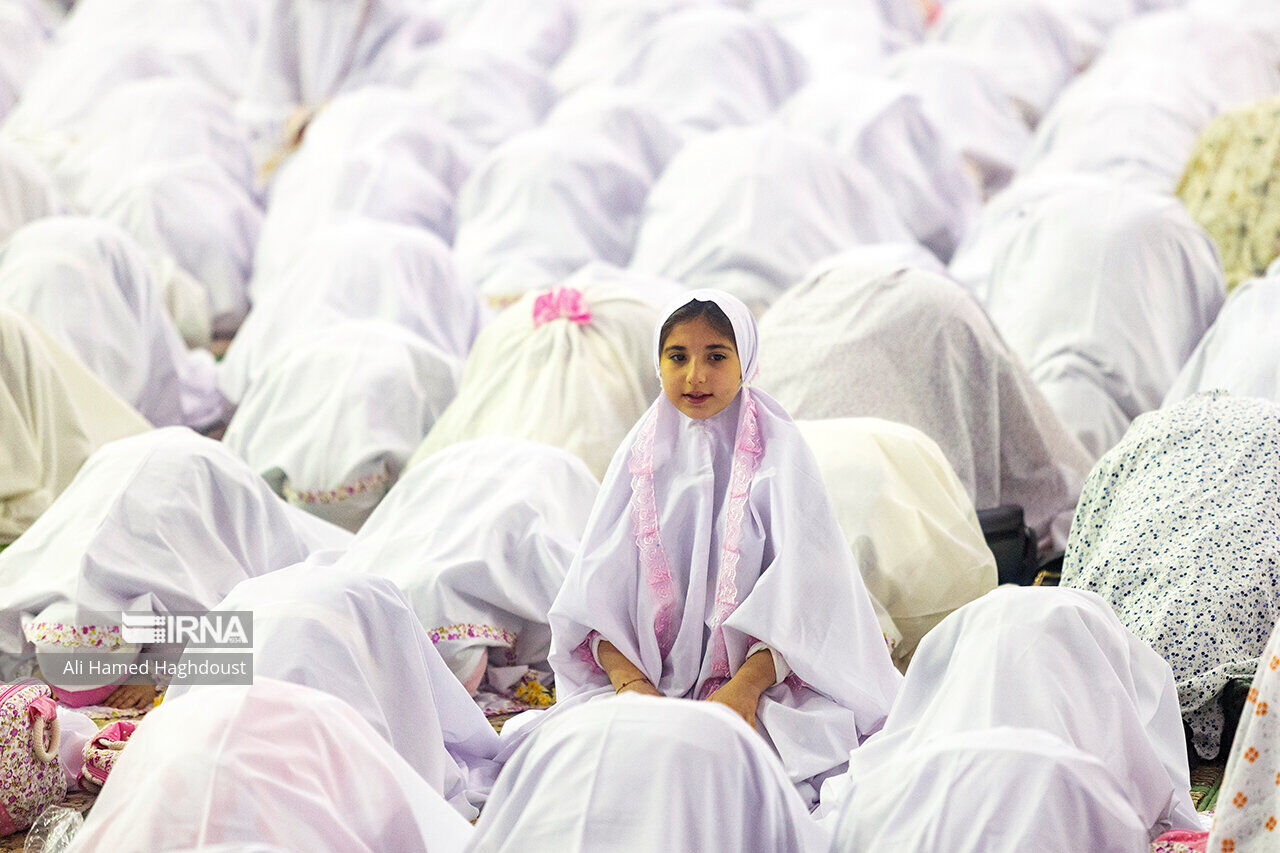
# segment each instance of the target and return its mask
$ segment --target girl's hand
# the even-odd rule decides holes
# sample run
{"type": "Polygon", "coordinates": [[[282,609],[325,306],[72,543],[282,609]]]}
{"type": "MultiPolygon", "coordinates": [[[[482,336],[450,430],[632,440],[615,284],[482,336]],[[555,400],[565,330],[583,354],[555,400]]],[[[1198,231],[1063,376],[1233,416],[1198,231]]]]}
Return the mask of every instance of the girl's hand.
{"type": "Polygon", "coordinates": [[[623,685],[621,688],[616,690],[616,695],[621,695],[625,693],[636,693],[641,695],[645,695],[658,697],[663,696],[645,677],[623,685]]]}
{"type": "Polygon", "coordinates": [[[150,685],[120,685],[106,699],[103,704],[108,707],[120,709],[130,709],[143,710],[152,707],[157,694],[157,689],[150,685]]]}
{"type": "Polygon", "coordinates": [[[759,691],[749,688],[744,688],[741,684],[731,680],[707,697],[707,701],[715,702],[725,705],[741,717],[754,731],[756,728],[756,717],[760,695],[759,691]]]}

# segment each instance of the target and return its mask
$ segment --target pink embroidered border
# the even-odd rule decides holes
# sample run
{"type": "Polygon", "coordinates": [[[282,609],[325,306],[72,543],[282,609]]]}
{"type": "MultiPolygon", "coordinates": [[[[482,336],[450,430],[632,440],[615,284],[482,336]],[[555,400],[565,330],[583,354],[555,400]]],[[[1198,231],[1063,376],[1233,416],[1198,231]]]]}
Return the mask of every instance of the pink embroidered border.
{"type": "Polygon", "coordinates": [[[282,485],[283,496],[291,503],[314,504],[330,504],[337,503],[368,491],[389,481],[391,476],[385,468],[381,472],[364,477],[352,484],[329,490],[296,490],[287,483],[282,485]]]}
{"type": "Polygon", "coordinates": [[[633,445],[629,468],[632,475],[632,495],[631,510],[634,535],[639,553],[641,569],[651,592],[655,609],[655,630],[661,655],[665,659],[674,644],[673,612],[675,607],[675,592],[668,561],[661,543],[654,483],[653,455],[658,409],[654,409],[642,426],[633,445]]]}
{"type": "Polygon", "coordinates": [[[468,639],[480,639],[496,641],[508,646],[514,646],[518,637],[515,633],[493,626],[476,623],[460,623],[454,625],[438,627],[428,630],[427,634],[433,643],[448,641],[468,639]]]}
{"type": "Polygon", "coordinates": [[[71,624],[55,622],[31,622],[24,626],[24,635],[28,641],[38,644],[78,648],[90,647],[97,648],[116,649],[125,644],[119,626],[103,626],[95,625],[79,626],[71,624]]]}

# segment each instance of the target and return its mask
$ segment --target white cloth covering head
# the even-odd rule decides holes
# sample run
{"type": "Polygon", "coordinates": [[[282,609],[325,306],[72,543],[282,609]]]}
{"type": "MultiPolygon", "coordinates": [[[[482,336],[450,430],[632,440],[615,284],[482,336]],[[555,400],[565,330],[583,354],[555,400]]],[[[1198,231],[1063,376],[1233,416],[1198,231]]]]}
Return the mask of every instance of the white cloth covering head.
{"type": "Polygon", "coordinates": [[[797,422],[801,433],[813,451],[842,527],[870,595],[885,609],[901,638],[892,650],[895,662],[904,669],[921,638],[950,612],[995,588],[997,580],[996,563],[986,543],[969,495],[936,443],[913,427],[874,418],[844,418],[797,422]]]}
{"type": "Polygon", "coordinates": [[[1107,600],[1125,625],[1172,665],[1183,713],[1199,755],[1208,758],[1218,753],[1224,716],[1218,696],[1231,678],[1249,678],[1280,614],[1280,517],[1274,492],[1280,477],[1280,406],[1273,402],[1205,392],[1136,419],[1122,441],[1098,462],[1085,484],[1063,567],[1062,584],[1096,592],[1107,600]]]}
{"type": "MultiPolygon", "coordinates": [[[[879,727],[901,679],[893,667],[877,617],[832,508],[815,459],[789,416],[771,398],[744,385],[726,409],[707,419],[689,419],[661,393],[619,447],[611,463],[584,538],[550,614],[558,702],[586,700],[614,692],[589,650],[594,636],[610,642],[666,696],[702,699],[729,679],[758,641],[780,655],[795,676],[764,691],[758,710],[759,728],[781,758],[789,777],[812,803],[820,779],[840,767],[853,747],[879,727]]],[[[757,357],[755,322],[745,304],[724,292],[696,290],[671,303],[654,324],[654,343],[667,316],[692,299],[714,302],[732,322],[745,381],[752,377],[757,357]]]]}
{"type": "Polygon", "coordinates": [[[0,137],[0,245],[11,235],[27,223],[62,212],[64,206],[51,178],[42,165],[24,147],[0,137]]]}
{"type": "Polygon", "coordinates": [[[857,0],[836,4],[816,4],[800,0],[754,0],[750,7],[752,13],[766,21],[803,56],[809,69],[810,81],[853,69],[872,71],[896,50],[917,39],[917,33],[901,29],[894,23],[886,20],[882,9],[903,9],[908,16],[916,13],[904,7],[916,4],[882,3],[878,0],[857,0]]]}
{"type": "Polygon", "coordinates": [[[459,0],[446,0],[439,4],[433,4],[432,10],[442,15],[447,37],[453,43],[477,44],[507,56],[514,56],[543,68],[552,67],[575,39],[579,3],[574,0],[459,0]]]}
{"type": "Polygon", "coordinates": [[[1233,850],[1240,851],[1266,850],[1273,840],[1280,808],[1280,787],[1276,783],[1276,774],[1280,767],[1280,738],[1277,733],[1277,714],[1272,710],[1280,707],[1280,630],[1274,630],[1259,661],[1235,737],[1220,788],[1220,801],[1224,804],[1217,810],[1206,847],[1207,851],[1233,850]]]}
{"type": "Polygon", "coordinates": [[[551,638],[546,616],[579,542],[599,487],[580,460],[558,449],[519,439],[490,437],[453,445],[406,472],[371,516],[337,567],[376,574],[394,581],[404,591],[432,641],[459,681],[466,682],[488,658],[496,665],[545,665],[551,638]]]}
{"type": "Polygon", "coordinates": [[[1098,457],[1120,440],[1133,417],[1157,407],[1224,302],[1224,284],[1215,246],[1176,199],[1085,175],[1018,185],[986,207],[969,246],[958,251],[953,271],[963,266],[992,320],[1068,428],[1098,457]]]}
{"type": "Polygon", "coordinates": [[[649,195],[631,263],[634,269],[674,279],[689,287],[712,287],[728,291],[758,311],[797,282],[810,265],[829,255],[858,244],[915,240],[898,216],[895,203],[868,171],[854,163],[846,163],[820,141],[781,126],[726,129],[693,141],[678,153],[649,195]]]}
{"type": "Polygon", "coordinates": [[[652,304],[621,285],[593,281],[578,288],[558,288],[540,293],[530,292],[499,314],[479,335],[465,365],[457,396],[409,461],[412,466],[450,444],[486,435],[503,435],[534,440],[567,450],[585,461],[595,477],[602,476],[621,440],[660,389],[650,366],[650,331],[657,312],[652,304]]]}
{"type": "Polygon", "coordinates": [[[269,0],[260,4],[256,40],[242,92],[241,112],[259,140],[268,148],[276,144],[286,118],[296,107],[316,107],[338,93],[388,79],[413,54],[435,41],[440,35],[439,23],[430,13],[408,0],[365,0],[333,6],[323,0],[269,0]]]}
{"type": "MultiPolygon", "coordinates": [[[[1150,841],[1168,829],[1196,829],[1200,825],[1189,795],[1189,773],[1175,686],[1169,667],[1151,648],[1127,631],[1101,597],[1077,590],[1005,586],[953,612],[922,640],[884,729],[850,756],[849,772],[824,786],[819,818],[826,819],[859,788],[882,788],[891,777],[886,769],[907,761],[920,748],[945,744],[952,736],[1011,728],[1040,730],[1103,764],[1126,795],[1150,841]]],[[[914,800],[941,809],[945,798],[965,795],[976,803],[990,790],[1021,786],[1021,776],[998,774],[968,786],[949,776],[924,776],[908,787],[914,800]]],[[[847,819],[892,828],[877,814],[851,813],[847,819]]],[[[1047,808],[1070,809],[1070,802],[1041,802],[1047,808]]],[[[1101,849],[1067,840],[1065,849],[1101,849]]],[[[1022,850],[1040,848],[1016,846],[997,849],[1022,850]]],[[[976,816],[985,813],[975,806],[968,811],[976,816]]],[[[854,793],[854,800],[875,795],[854,793]]],[[[1089,823],[1077,815],[1077,826],[1089,823]]]]}
{"type": "Polygon", "coordinates": [[[779,117],[792,128],[813,132],[834,148],[843,160],[860,163],[874,175],[894,201],[901,219],[919,241],[945,262],[980,211],[980,188],[946,134],[926,114],[920,97],[910,92],[903,84],[852,71],[815,79],[796,94],[780,110],[779,117]]]}
{"type": "Polygon", "coordinates": [[[512,136],[536,126],[555,102],[556,96],[546,78],[545,70],[519,58],[472,44],[460,44],[446,41],[422,53],[407,81],[411,92],[424,98],[431,106],[433,114],[458,130],[474,144],[485,149],[494,147],[512,136]]]}
{"type": "Polygon", "coordinates": [[[56,217],[37,221],[17,231],[0,250],[0,301],[23,312],[79,358],[103,382],[156,426],[183,424],[199,429],[214,425],[225,417],[227,404],[217,389],[213,357],[208,351],[187,349],[166,309],[166,293],[143,252],[131,237],[115,225],[92,218],[56,217]]]}
{"type": "Polygon", "coordinates": [[[600,136],[583,136],[574,128],[543,128],[518,135],[493,150],[478,166],[458,196],[455,253],[461,273],[495,303],[506,304],[527,291],[551,286],[592,260],[602,260],[621,266],[630,260],[639,219],[651,184],[651,170],[629,151],[600,136]]]}
{"type": "Polygon", "coordinates": [[[1008,97],[1013,101],[1030,125],[1035,124],[1092,51],[1087,46],[1076,43],[1071,27],[1048,0],[956,0],[946,3],[930,31],[930,39],[960,48],[991,69],[1008,97]]]}
{"type": "Polygon", "coordinates": [[[1091,755],[1046,732],[1028,728],[1000,727],[943,736],[889,758],[852,790],[836,826],[833,850],[842,853],[872,850],[928,850],[943,839],[947,850],[959,853],[1020,853],[1031,850],[1053,853],[1087,850],[1115,853],[1146,853],[1150,848],[1150,836],[1125,786],[1115,779],[1106,759],[1091,755]]]}
{"type": "MultiPolygon", "coordinates": [[[[390,580],[338,569],[326,564],[340,552],[326,550],[303,563],[239,583],[217,607],[221,611],[252,611],[254,679],[278,679],[324,691],[351,707],[408,762],[412,768],[468,820],[474,819],[500,769],[493,760],[499,739],[481,711],[440,658],[404,596],[390,580]]],[[[190,691],[204,696],[209,688],[173,685],[164,696],[167,703],[190,691]]]]}
{"type": "Polygon", "coordinates": [[[973,298],[948,277],[903,266],[866,269],[835,267],[790,290],[763,318],[761,332],[765,344],[760,383],[801,419],[872,416],[911,425],[938,443],[978,510],[1016,503],[1046,548],[1063,548],[1081,485],[1093,461],[1082,446],[1069,434],[973,298]]]}
{"type": "Polygon", "coordinates": [[[642,30],[614,60],[612,69],[601,71],[600,81],[634,88],[661,116],[688,134],[710,131],[731,125],[748,125],[763,121],[805,81],[808,71],[802,56],[760,17],[727,5],[709,3],[675,11],[642,30]],[[699,69],[702,73],[691,74],[689,69],[699,69]]]}
{"type": "Polygon", "coordinates": [[[367,220],[357,220],[321,229],[309,238],[291,264],[255,281],[255,305],[218,367],[220,388],[230,399],[239,401],[275,359],[282,355],[286,339],[300,331],[317,332],[349,319],[380,320],[400,325],[450,357],[465,358],[484,320],[478,296],[468,284],[460,280],[448,245],[426,230],[405,225],[367,220]]]}
{"type": "Polygon", "coordinates": [[[261,677],[251,686],[217,686],[163,704],[144,719],[117,761],[93,811],[69,849],[77,851],[112,849],[175,850],[235,842],[237,850],[275,844],[287,849],[360,853],[391,850],[461,853],[474,830],[350,705],[316,689],[261,677]]]}
{"type": "MultiPolygon", "coordinates": [[[[345,547],[351,535],[282,502],[258,476],[221,444],[177,427],[155,430],[107,444],[91,456],[53,505],[15,542],[0,552],[0,572],[6,581],[0,591],[0,657],[12,663],[31,654],[31,643],[59,644],[79,628],[84,635],[74,644],[89,645],[99,637],[109,648],[120,644],[118,620],[122,611],[150,611],[157,614],[212,609],[239,581],[300,562],[316,549],[345,547]]],[[[0,659],[0,677],[7,674],[0,659]]]]}
{"type": "Polygon", "coordinates": [[[84,189],[77,200],[89,214],[120,225],[148,252],[168,255],[206,287],[214,331],[228,336],[235,331],[249,309],[248,284],[263,214],[246,188],[216,167],[213,162],[194,157],[167,162],[157,162],[84,189]]]}
{"type": "Polygon", "coordinates": [[[641,163],[652,180],[657,180],[684,141],[673,126],[659,115],[655,108],[634,90],[612,86],[597,85],[584,88],[562,99],[544,120],[544,127],[577,133],[581,136],[606,139],[641,163]]]}
{"type": "Polygon", "coordinates": [[[47,50],[52,30],[50,23],[40,12],[39,0],[11,0],[0,5],[0,123],[18,99],[32,73],[39,65],[47,50]]]}
{"type": "Polygon", "coordinates": [[[76,358],[19,313],[0,306],[0,435],[4,435],[4,450],[0,458],[0,546],[10,544],[38,518],[70,482],[85,460],[102,444],[150,429],[146,421],[91,374],[76,358]]]}
{"type": "Polygon", "coordinates": [[[1003,188],[1011,179],[1032,136],[1016,107],[1005,95],[994,71],[959,48],[939,43],[929,43],[902,50],[886,61],[881,70],[888,77],[903,84],[920,98],[925,113],[952,142],[980,177],[987,196],[1003,188]]]}
{"type": "Polygon", "coordinates": [[[1184,366],[1163,401],[1163,407],[1169,407],[1201,391],[1223,390],[1237,396],[1260,397],[1280,404],[1280,277],[1267,277],[1246,282],[1235,289],[1214,322],[1184,366]]]}
{"type": "Polygon", "coordinates": [[[748,850],[753,851],[825,851],[830,843],[829,833],[814,822],[769,747],[727,708],[711,703],[627,695],[605,702],[592,702],[557,715],[540,727],[507,762],[477,828],[472,849],[511,852],[536,848],[586,852],[624,847],[634,851],[748,850]]]}
{"type": "Polygon", "coordinates": [[[375,320],[350,320],[296,333],[281,342],[280,354],[271,358],[241,400],[225,431],[224,442],[272,485],[288,502],[354,532],[393,485],[416,448],[453,397],[462,362],[394,323],[375,320]]]}

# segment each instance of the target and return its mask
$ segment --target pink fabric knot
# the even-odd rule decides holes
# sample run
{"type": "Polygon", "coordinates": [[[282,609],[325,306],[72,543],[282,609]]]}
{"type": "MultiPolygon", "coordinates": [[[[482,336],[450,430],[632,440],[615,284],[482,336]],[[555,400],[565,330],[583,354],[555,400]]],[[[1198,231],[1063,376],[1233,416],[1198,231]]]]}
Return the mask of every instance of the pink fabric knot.
{"type": "Polygon", "coordinates": [[[38,716],[42,717],[47,720],[52,720],[56,718],[57,712],[57,707],[53,699],[48,696],[41,696],[31,702],[28,708],[29,715],[33,717],[38,716]]]}
{"type": "Polygon", "coordinates": [[[571,288],[556,288],[536,298],[533,309],[534,328],[538,328],[548,322],[558,319],[567,319],[581,326],[589,324],[592,318],[591,312],[584,307],[581,292],[571,288]]]}

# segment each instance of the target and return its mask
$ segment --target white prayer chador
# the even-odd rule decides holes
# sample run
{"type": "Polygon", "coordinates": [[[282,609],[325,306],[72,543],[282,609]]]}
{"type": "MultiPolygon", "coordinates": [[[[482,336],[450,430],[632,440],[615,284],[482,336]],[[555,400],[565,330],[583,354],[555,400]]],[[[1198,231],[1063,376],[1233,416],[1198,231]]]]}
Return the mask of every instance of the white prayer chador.
{"type": "MultiPolygon", "coordinates": [[[[708,419],[693,420],[679,412],[663,393],[641,418],[615,454],[581,545],[550,614],[553,638],[551,659],[560,703],[613,695],[609,680],[592,656],[593,638],[610,641],[665,696],[704,699],[737,671],[754,645],[762,643],[789,665],[792,677],[764,691],[757,713],[761,732],[781,758],[789,777],[813,803],[821,779],[844,764],[849,750],[879,728],[900,682],[870,599],[839,526],[811,451],[783,409],[767,395],[744,385],[728,408],[708,419]]],[[[757,332],[747,306],[721,291],[693,290],[671,303],[655,325],[652,343],[656,370],[661,322],[693,298],[713,302],[731,319],[745,384],[756,372],[757,332]]]]}
{"type": "Polygon", "coordinates": [[[1065,424],[1096,457],[1118,443],[1131,419],[1158,406],[1179,372],[1215,318],[1224,298],[1223,273],[1212,241],[1176,199],[1082,175],[1021,183],[986,208],[968,249],[962,247],[952,268],[974,287],[994,323],[1065,424]]]}
{"type": "Polygon", "coordinates": [[[94,453],[51,507],[0,557],[0,676],[5,676],[5,658],[11,665],[32,654],[32,646],[123,646],[118,624],[121,611],[203,611],[213,607],[240,581],[300,562],[315,550],[346,547],[351,535],[284,503],[230,449],[183,428],[166,428],[113,442],[94,453]]]}
{"type": "Polygon", "coordinates": [[[1206,392],[1136,419],[1122,441],[1098,462],[1085,485],[1063,568],[1062,584],[1097,592],[1109,603],[1127,627],[1164,657],[1173,669],[1182,709],[1199,755],[1208,758],[1217,753],[1225,717],[1218,696],[1230,679],[1250,677],[1280,615],[1280,512],[1274,497],[1280,479],[1280,405],[1264,400],[1206,392]]]}
{"type": "Polygon", "coordinates": [[[0,301],[25,313],[73,353],[110,388],[156,426],[183,424],[199,429],[218,423],[226,414],[227,403],[217,390],[214,360],[208,351],[187,349],[166,309],[166,292],[139,246],[117,226],[91,218],[59,217],[40,220],[18,230],[0,250],[0,301]]]}
{"type": "MultiPolygon", "coordinates": [[[[868,796],[858,789],[884,786],[890,768],[920,749],[959,735],[1011,728],[1039,730],[1101,762],[1128,797],[1150,841],[1170,828],[1191,829],[1200,826],[1189,795],[1189,773],[1175,685],[1168,665],[1151,648],[1126,630],[1102,598],[1087,592],[1055,588],[1001,587],[951,614],[922,640],[883,730],[850,755],[848,773],[825,784],[818,819],[827,820],[852,799],[868,796]]],[[[906,787],[923,814],[941,810],[952,795],[977,803],[986,790],[1010,785],[1015,792],[1024,783],[1018,775],[983,776],[981,785],[927,776],[906,787]]],[[[891,830],[878,814],[850,813],[846,819],[891,830]]],[[[1109,849],[1069,842],[1066,850],[1109,849]]],[[[994,819],[1021,823],[1011,814],[996,814],[994,819]]],[[[1082,828],[1087,822],[1082,814],[1075,819],[1082,828]]],[[[1070,812],[1070,802],[1054,804],[1070,812]]],[[[1039,818],[1026,814],[1028,824],[1039,818]]]]}
{"type": "Polygon", "coordinates": [[[460,131],[475,145],[488,149],[523,131],[535,127],[555,102],[556,96],[546,78],[545,70],[528,61],[483,47],[446,41],[424,52],[406,72],[410,91],[425,98],[430,104],[434,115],[460,131]]]}
{"type": "Polygon", "coordinates": [[[56,215],[63,211],[63,204],[51,178],[38,161],[29,154],[25,147],[0,137],[0,245],[25,224],[41,218],[56,215]]]}
{"type": "Polygon", "coordinates": [[[510,853],[532,849],[583,852],[615,849],[667,853],[671,851],[827,851],[831,835],[813,820],[769,747],[730,710],[714,703],[625,695],[613,701],[588,703],[548,719],[507,762],[477,828],[471,850],[510,853]]]}
{"type": "Polygon", "coordinates": [[[895,662],[904,669],[921,638],[950,612],[995,588],[997,582],[996,563],[986,543],[969,495],[936,443],[913,427],[874,418],[844,418],[797,422],[800,432],[814,453],[841,525],[869,594],[886,610],[901,638],[892,650],[895,662]]]}
{"type": "MultiPolygon", "coordinates": [[[[500,769],[493,760],[499,739],[481,711],[443,662],[404,596],[390,580],[336,569],[326,563],[339,552],[328,551],[300,564],[239,583],[215,609],[252,612],[254,679],[278,679],[324,691],[349,705],[408,762],[412,768],[468,820],[474,819],[500,769]]],[[[173,685],[166,694],[166,702],[191,691],[203,697],[208,688],[173,685]]]]}
{"type": "Polygon", "coordinates": [[[945,133],[926,115],[920,98],[901,84],[868,74],[847,72],[819,78],[808,84],[786,103],[778,115],[791,127],[817,134],[844,159],[865,165],[894,200],[901,219],[919,241],[946,262],[981,208],[979,184],[965,167],[960,154],[945,133]]]}
{"type": "Polygon", "coordinates": [[[263,845],[322,853],[377,853],[390,850],[461,853],[474,831],[348,703],[311,688],[259,676],[252,686],[217,686],[165,703],[146,717],[115,764],[92,813],[69,850],[179,850],[234,843],[234,850],[261,850],[263,845]]]}
{"type": "Polygon", "coordinates": [[[495,303],[506,304],[525,292],[552,286],[590,261],[603,260],[623,267],[630,260],[640,216],[651,185],[651,170],[627,150],[602,137],[583,137],[574,129],[544,128],[522,134],[498,146],[480,163],[458,196],[458,228],[454,251],[461,273],[495,303]]]}
{"type": "Polygon", "coordinates": [[[1015,503],[1047,549],[1064,548],[1080,488],[1093,460],[1067,430],[971,296],[947,277],[902,266],[865,269],[836,267],[793,288],[762,318],[761,334],[764,341],[761,383],[799,418],[876,417],[911,425],[938,443],[978,510],[1015,503]]]}
{"type": "Polygon", "coordinates": [[[214,331],[229,336],[237,329],[249,309],[248,284],[263,215],[249,191],[206,159],[195,158],[146,164],[112,180],[83,187],[78,200],[87,214],[118,224],[148,252],[169,256],[206,288],[214,331]]]}
{"type": "Polygon", "coordinates": [[[551,70],[550,79],[558,93],[567,95],[582,87],[600,84],[601,80],[617,73],[621,63],[651,26],[676,11],[719,0],[603,0],[594,3],[578,4],[575,39],[551,70]]]}
{"type": "Polygon", "coordinates": [[[0,122],[19,98],[31,74],[45,55],[52,32],[51,22],[40,13],[39,0],[11,0],[0,5],[0,122]]]}
{"type": "Polygon", "coordinates": [[[490,437],[453,445],[406,472],[366,523],[337,566],[390,578],[403,590],[449,668],[473,689],[489,660],[496,666],[545,666],[550,644],[547,614],[579,543],[599,487],[580,460],[561,450],[518,439],[490,437]]]}
{"type": "Polygon", "coordinates": [[[76,358],[19,313],[0,306],[0,435],[4,436],[3,451],[0,455],[0,546],[10,544],[40,516],[70,482],[85,460],[102,444],[150,429],[150,425],[97,379],[76,358]]]}
{"type": "Polygon", "coordinates": [[[1271,276],[1246,282],[1236,287],[1214,322],[1184,366],[1164,399],[1163,406],[1168,407],[1201,391],[1224,390],[1233,395],[1257,397],[1280,403],[1280,277],[1271,276]]]}
{"type": "Polygon", "coordinates": [[[952,142],[980,178],[988,196],[1002,188],[1012,179],[1031,136],[1031,132],[1014,104],[1006,97],[993,70],[959,48],[939,43],[929,43],[900,51],[884,63],[883,74],[901,83],[920,97],[924,111],[952,142]]]}
{"type": "Polygon", "coordinates": [[[929,32],[931,39],[960,48],[993,71],[1006,94],[1020,110],[1029,124],[1034,125],[1091,52],[1088,47],[1075,42],[1070,25],[1046,0],[954,0],[943,5],[941,13],[929,32]]]}
{"type": "Polygon", "coordinates": [[[800,279],[810,265],[836,252],[864,243],[915,241],[899,218],[895,203],[866,168],[844,161],[818,140],[786,127],[729,128],[693,141],[678,153],[649,195],[631,263],[634,269],[676,280],[689,287],[711,287],[725,290],[760,311],[800,279]]]}
{"type": "Polygon", "coordinates": [[[944,849],[951,853],[1074,853],[1085,850],[1110,853],[1149,853],[1150,836],[1133,802],[1131,793],[1115,778],[1106,760],[1090,754],[1049,733],[1030,728],[1000,727],[941,736],[896,754],[877,765],[874,777],[854,786],[835,825],[834,852],[847,853],[876,850],[915,851],[944,849]]]}
{"type": "Polygon", "coordinates": [[[502,312],[479,335],[465,365],[457,396],[409,461],[413,466],[448,445],[486,435],[502,435],[533,440],[564,449],[584,460],[595,477],[602,477],[621,441],[660,387],[649,366],[649,334],[657,311],[651,303],[619,284],[592,281],[575,288],[558,288],[541,293],[530,292],[502,312]]]}
{"type": "Polygon", "coordinates": [[[448,246],[430,232],[400,224],[359,220],[324,228],[313,235],[288,267],[255,282],[255,305],[218,367],[220,389],[231,399],[239,401],[273,362],[282,356],[286,339],[302,331],[314,333],[350,319],[380,320],[402,326],[451,358],[465,358],[483,322],[480,302],[472,287],[460,280],[448,246]]]}
{"type": "Polygon", "coordinates": [[[318,329],[300,331],[282,341],[279,355],[271,356],[245,394],[228,425],[223,441],[268,481],[289,503],[355,532],[398,477],[412,454],[453,397],[462,362],[394,323],[375,320],[348,320],[318,329]]]}
{"type": "Polygon", "coordinates": [[[480,45],[527,61],[542,68],[552,67],[576,37],[576,22],[579,4],[573,0],[446,0],[445,4],[432,4],[432,11],[443,16],[447,39],[454,41],[480,45]]]}
{"type": "Polygon", "coordinates": [[[657,179],[684,142],[672,125],[658,114],[655,108],[634,90],[611,86],[590,86],[562,99],[544,120],[544,127],[609,141],[641,163],[651,181],[657,179]]]}
{"type": "MultiPolygon", "coordinates": [[[[752,14],[763,19],[800,53],[808,67],[810,81],[851,70],[872,71],[896,50],[918,39],[919,20],[914,28],[901,29],[893,22],[887,21],[880,0],[864,0],[835,4],[816,4],[798,0],[755,0],[750,7],[752,14]]],[[[892,8],[899,8],[905,5],[894,2],[892,8]]]]}

